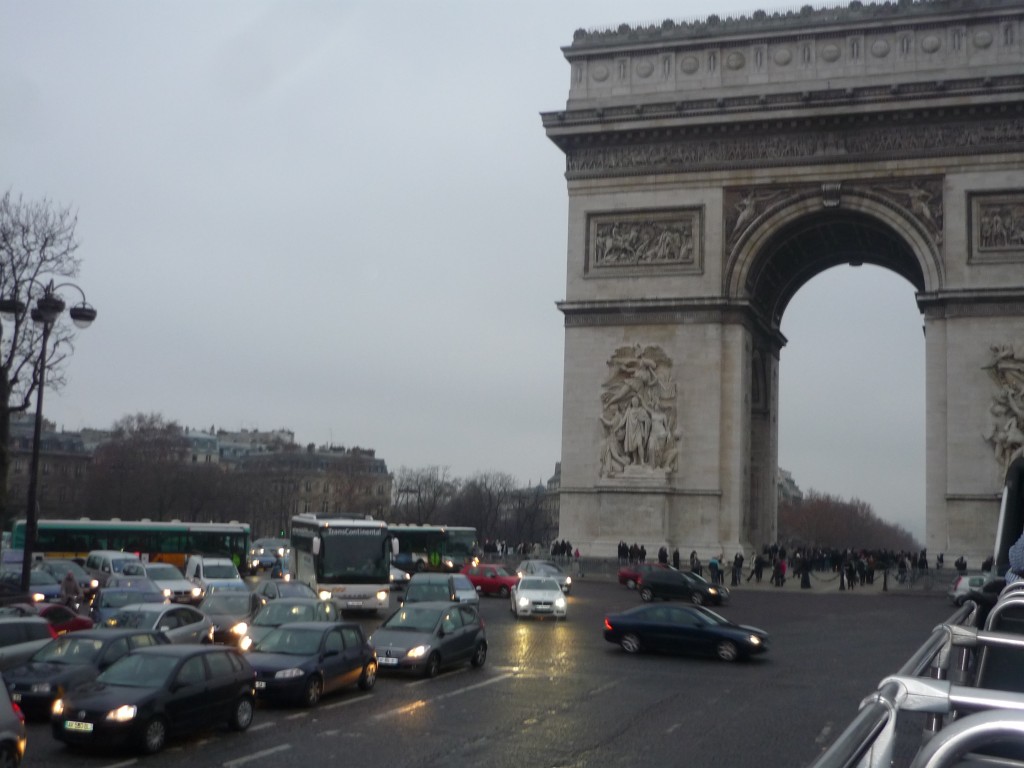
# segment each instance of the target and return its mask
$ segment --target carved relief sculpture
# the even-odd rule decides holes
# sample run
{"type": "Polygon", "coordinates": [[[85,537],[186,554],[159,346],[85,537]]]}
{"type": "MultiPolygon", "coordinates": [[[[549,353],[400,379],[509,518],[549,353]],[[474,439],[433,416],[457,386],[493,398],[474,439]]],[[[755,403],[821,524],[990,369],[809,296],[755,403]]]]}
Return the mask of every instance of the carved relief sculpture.
{"type": "Polygon", "coordinates": [[[1013,460],[1024,454],[1024,359],[1018,356],[1012,345],[992,346],[993,363],[986,367],[998,387],[998,392],[993,396],[989,411],[991,422],[983,436],[991,445],[1003,476],[1013,460]]]}
{"type": "Polygon", "coordinates": [[[971,234],[971,246],[970,261],[974,263],[1018,261],[1024,259],[1024,193],[1011,191],[996,193],[974,194],[970,196],[971,204],[969,209],[971,234]]]}
{"type": "Polygon", "coordinates": [[[700,250],[700,211],[686,210],[624,214],[616,216],[602,215],[591,215],[588,222],[588,275],[619,275],[625,271],[646,270],[652,268],[660,268],[672,271],[696,272],[701,269],[700,250]]]}
{"type": "Polygon", "coordinates": [[[602,414],[599,418],[603,432],[599,475],[605,477],[672,472],[677,468],[680,436],[676,428],[676,385],[672,377],[672,362],[658,346],[644,347],[638,344],[631,347],[619,347],[608,361],[610,375],[603,384],[601,398],[602,414]]]}

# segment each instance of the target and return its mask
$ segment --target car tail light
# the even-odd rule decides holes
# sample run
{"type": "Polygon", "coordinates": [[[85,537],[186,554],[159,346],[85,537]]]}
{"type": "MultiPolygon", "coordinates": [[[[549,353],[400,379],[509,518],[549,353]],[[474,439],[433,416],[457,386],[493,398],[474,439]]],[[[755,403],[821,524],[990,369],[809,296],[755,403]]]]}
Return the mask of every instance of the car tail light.
{"type": "Polygon", "coordinates": [[[958,576],[955,580],[953,585],[953,589],[957,589],[960,585],[963,580],[963,576],[958,576]]]}
{"type": "Polygon", "coordinates": [[[59,635],[55,628],[52,624],[48,624],[48,627],[47,627],[52,638],[57,638],[59,635]]]}
{"type": "Polygon", "coordinates": [[[23,712],[18,703],[12,701],[12,709],[14,713],[21,723],[25,723],[25,717],[23,712]]]}
{"type": "Polygon", "coordinates": [[[607,630],[612,630],[614,629],[609,619],[606,617],[604,620],[604,629],[607,630]]]}

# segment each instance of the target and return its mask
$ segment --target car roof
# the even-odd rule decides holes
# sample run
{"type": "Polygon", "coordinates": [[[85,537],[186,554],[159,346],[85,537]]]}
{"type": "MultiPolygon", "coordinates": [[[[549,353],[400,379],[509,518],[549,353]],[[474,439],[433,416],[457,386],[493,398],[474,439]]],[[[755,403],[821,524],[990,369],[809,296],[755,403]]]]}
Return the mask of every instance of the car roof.
{"type": "Polygon", "coordinates": [[[141,629],[111,628],[103,628],[95,627],[95,628],[80,630],[62,635],[61,638],[76,639],[97,639],[107,641],[127,636],[148,635],[159,638],[163,637],[162,633],[153,630],[141,629]]]}
{"type": "Polygon", "coordinates": [[[318,597],[291,597],[287,598],[279,598],[273,601],[273,604],[278,605],[307,605],[327,602],[318,597]]]}
{"type": "Polygon", "coordinates": [[[410,580],[410,585],[423,583],[432,584],[446,584],[451,576],[456,574],[436,573],[415,573],[410,580]]]}
{"type": "Polygon", "coordinates": [[[172,644],[149,646],[131,651],[134,654],[157,655],[179,657],[216,652],[233,652],[241,655],[240,651],[233,646],[218,644],[214,645],[192,644],[172,644]]]}
{"type": "Polygon", "coordinates": [[[318,622],[305,621],[301,622],[288,622],[275,629],[292,629],[315,630],[319,632],[325,632],[332,629],[341,628],[356,628],[361,630],[361,626],[354,622],[318,622]]]}
{"type": "Polygon", "coordinates": [[[455,603],[447,601],[424,601],[407,604],[406,608],[410,610],[432,609],[441,612],[457,606],[473,607],[466,603],[455,603]]]}

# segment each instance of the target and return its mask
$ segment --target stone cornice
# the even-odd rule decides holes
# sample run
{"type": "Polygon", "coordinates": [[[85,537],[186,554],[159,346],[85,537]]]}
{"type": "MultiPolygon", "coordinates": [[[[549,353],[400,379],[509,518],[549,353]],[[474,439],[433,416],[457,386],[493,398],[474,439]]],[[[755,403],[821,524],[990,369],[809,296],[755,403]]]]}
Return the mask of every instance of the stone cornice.
{"type": "Polygon", "coordinates": [[[655,25],[635,25],[623,24],[613,29],[576,30],[572,45],[563,49],[567,57],[582,51],[684,41],[705,41],[711,38],[730,36],[774,34],[789,32],[798,34],[812,24],[821,26],[840,25],[845,27],[860,25],[923,23],[941,17],[966,14],[975,17],[983,13],[1000,14],[1021,10],[1020,4],[1009,0],[934,0],[930,2],[881,2],[875,3],[851,2],[844,7],[815,9],[806,4],[799,10],[775,11],[757,11],[749,16],[721,17],[712,14],[700,20],[682,21],[667,20],[655,25]]]}
{"type": "Polygon", "coordinates": [[[917,294],[917,305],[926,319],[940,319],[960,317],[991,317],[1024,316],[1024,287],[1015,289],[979,289],[917,294]]]}
{"type": "Polygon", "coordinates": [[[1024,102],[998,108],[922,111],[909,114],[896,113],[870,118],[856,114],[827,121],[762,121],[719,132],[698,127],[629,132],[625,134],[564,138],[559,141],[566,153],[566,176],[569,180],[772,167],[863,163],[877,161],[937,158],[1015,152],[1024,152],[1024,102]]]}

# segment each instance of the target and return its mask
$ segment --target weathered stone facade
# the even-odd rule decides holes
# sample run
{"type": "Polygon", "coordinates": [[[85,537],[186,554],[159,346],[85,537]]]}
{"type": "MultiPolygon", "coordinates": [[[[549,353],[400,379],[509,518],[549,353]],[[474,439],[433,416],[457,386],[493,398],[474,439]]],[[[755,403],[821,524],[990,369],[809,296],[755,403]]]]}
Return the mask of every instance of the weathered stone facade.
{"type": "Polygon", "coordinates": [[[834,265],[870,263],[895,271],[914,284],[926,331],[927,548],[981,559],[991,548],[1004,460],[1024,445],[1024,415],[1016,437],[1017,395],[1024,410],[1024,381],[993,377],[993,350],[1024,351],[1024,0],[938,0],[916,3],[851,3],[848,7],[635,28],[578,33],[564,52],[572,72],[566,109],[542,115],[546,134],[565,152],[569,205],[566,299],[559,304],[566,326],[560,534],[590,554],[614,554],[620,538],[708,553],[745,551],[776,539],[777,424],[781,318],[790,299],[811,278],[834,265]]]}

